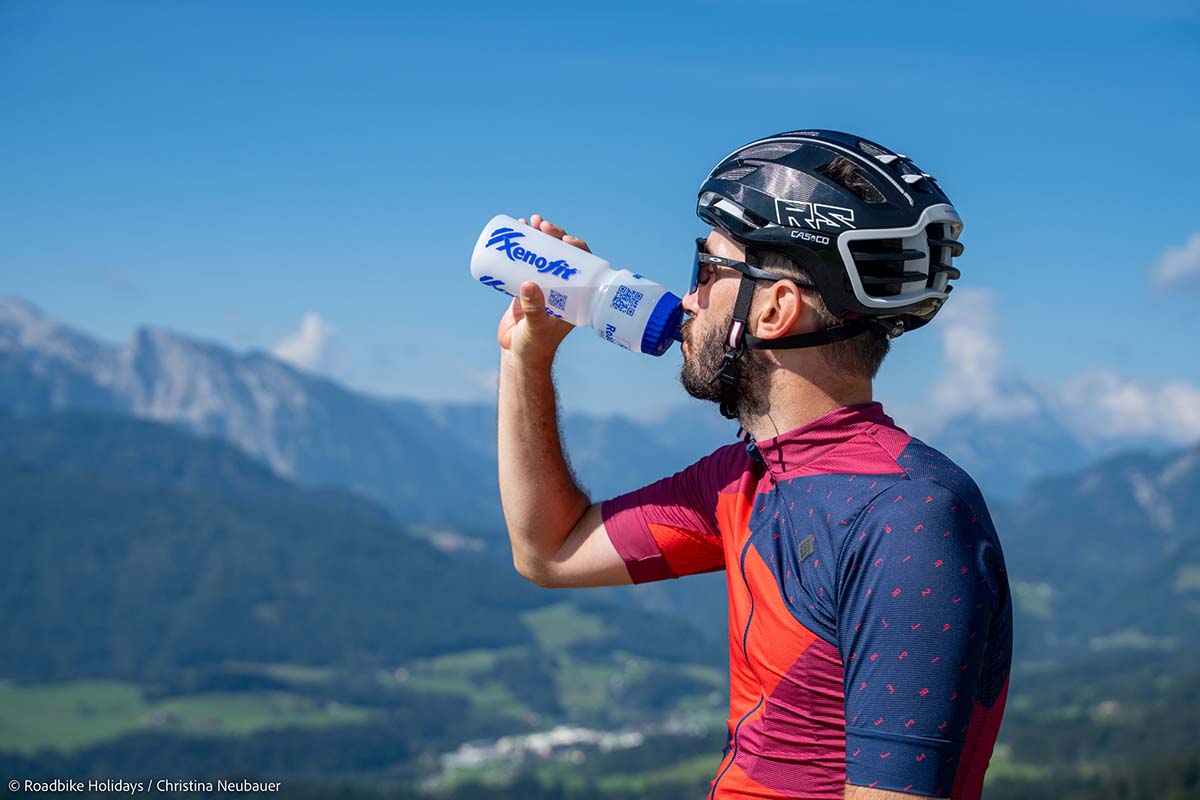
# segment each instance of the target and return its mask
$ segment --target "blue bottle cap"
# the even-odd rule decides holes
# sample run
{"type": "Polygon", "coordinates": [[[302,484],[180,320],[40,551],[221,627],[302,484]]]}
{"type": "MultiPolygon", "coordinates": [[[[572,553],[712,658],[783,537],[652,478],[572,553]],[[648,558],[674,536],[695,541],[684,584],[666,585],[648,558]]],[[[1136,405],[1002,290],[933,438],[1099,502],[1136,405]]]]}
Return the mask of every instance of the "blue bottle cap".
{"type": "Polygon", "coordinates": [[[668,291],[664,293],[656,304],[647,321],[640,349],[641,352],[660,357],[670,348],[673,342],[680,339],[680,327],[682,320],[682,299],[668,291]]]}

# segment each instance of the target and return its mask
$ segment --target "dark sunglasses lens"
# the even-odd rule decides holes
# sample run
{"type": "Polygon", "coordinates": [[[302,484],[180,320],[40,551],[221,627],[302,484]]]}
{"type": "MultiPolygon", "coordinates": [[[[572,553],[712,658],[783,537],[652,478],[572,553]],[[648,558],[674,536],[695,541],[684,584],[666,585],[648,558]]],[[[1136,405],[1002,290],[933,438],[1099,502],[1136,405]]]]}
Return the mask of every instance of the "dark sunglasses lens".
{"type": "Polygon", "coordinates": [[[690,283],[689,293],[695,293],[698,287],[698,283],[700,266],[700,253],[699,246],[697,246],[690,283]]]}

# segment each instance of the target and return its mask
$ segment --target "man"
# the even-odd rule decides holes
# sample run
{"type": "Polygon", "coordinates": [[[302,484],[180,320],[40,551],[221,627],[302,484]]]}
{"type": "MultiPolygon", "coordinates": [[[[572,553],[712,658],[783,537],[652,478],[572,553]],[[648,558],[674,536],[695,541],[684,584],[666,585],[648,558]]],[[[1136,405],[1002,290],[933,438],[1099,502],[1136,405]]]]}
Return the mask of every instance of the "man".
{"type": "MultiPolygon", "coordinates": [[[[753,142],[721,161],[700,188],[698,215],[714,229],[697,245],[692,286],[684,299],[682,384],[691,395],[715,402],[749,434],[669,478],[596,504],[576,486],[560,446],[551,367],[555,350],[572,326],[546,315],[540,289],[527,281],[500,324],[499,455],[501,495],[517,570],[542,587],[577,587],[637,583],[723,569],[728,573],[731,686],[728,744],[709,798],[978,798],[1003,713],[1012,651],[1011,606],[1001,549],[981,494],[969,476],[939,452],[903,432],[872,398],[872,380],[894,337],[929,322],[950,294],[961,222],[936,180],[893,151],[857,137],[830,131],[796,131],[753,142]]],[[[586,243],[534,214],[530,224],[586,250],[586,243]]]]}

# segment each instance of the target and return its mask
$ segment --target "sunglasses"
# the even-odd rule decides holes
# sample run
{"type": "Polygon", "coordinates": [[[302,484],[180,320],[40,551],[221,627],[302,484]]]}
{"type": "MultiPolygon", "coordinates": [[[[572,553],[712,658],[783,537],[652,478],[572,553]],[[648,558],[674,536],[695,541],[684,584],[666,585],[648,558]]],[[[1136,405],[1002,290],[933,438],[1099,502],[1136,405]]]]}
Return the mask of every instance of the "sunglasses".
{"type": "Polygon", "coordinates": [[[801,281],[782,275],[759,269],[743,262],[712,255],[706,251],[706,238],[697,238],[693,269],[688,294],[697,292],[698,287],[706,285],[714,279],[717,268],[722,267],[733,269],[751,278],[758,280],[789,280],[799,287],[817,289],[815,284],[801,281]]]}

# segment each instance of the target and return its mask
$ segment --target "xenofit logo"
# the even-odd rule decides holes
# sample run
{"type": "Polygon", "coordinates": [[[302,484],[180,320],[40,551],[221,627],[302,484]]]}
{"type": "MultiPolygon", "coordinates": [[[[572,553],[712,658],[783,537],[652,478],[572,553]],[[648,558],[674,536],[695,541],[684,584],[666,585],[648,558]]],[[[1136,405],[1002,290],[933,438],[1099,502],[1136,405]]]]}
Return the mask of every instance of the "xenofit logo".
{"type": "Polygon", "coordinates": [[[508,227],[501,227],[493,231],[485,247],[495,247],[506,255],[510,260],[528,263],[540,273],[558,276],[568,281],[579,269],[570,267],[567,261],[560,259],[550,261],[534,252],[516,244],[517,239],[523,238],[525,234],[508,227]]]}
{"type": "Polygon", "coordinates": [[[780,225],[790,227],[801,227],[802,224],[814,230],[822,230],[822,226],[834,229],[844,227],[854,229],[854,213],[852,209],[822,204],[815,204],[807,202],[790,201],[777,198],[776,203],[777,220],[780,225]]]}

